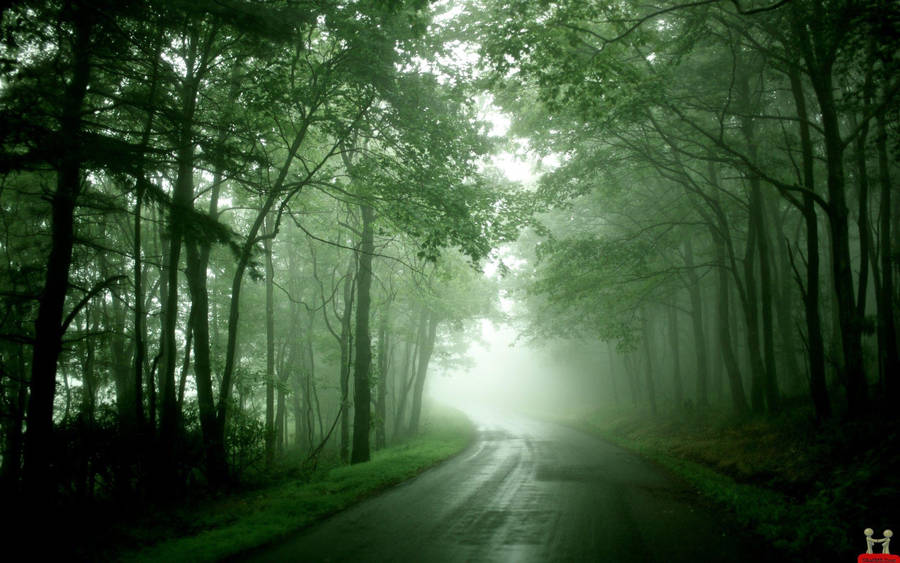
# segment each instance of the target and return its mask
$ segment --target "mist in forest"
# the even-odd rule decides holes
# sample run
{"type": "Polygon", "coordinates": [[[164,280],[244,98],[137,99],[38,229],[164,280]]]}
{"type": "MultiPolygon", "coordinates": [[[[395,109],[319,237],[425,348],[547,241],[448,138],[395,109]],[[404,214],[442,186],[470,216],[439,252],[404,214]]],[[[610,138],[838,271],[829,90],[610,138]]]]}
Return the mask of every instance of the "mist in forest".
{"type": "Polygon", "coordinates": [[[527,413],[555,414],[576,413],[596,407],[598,400],[603,401],[597,378],[607,374],[593,373],[589,362],[521,341],[514,326],[482,320],[479,339],[468,348],[467,355],[471,363],[469,367],[446,371],[439,368],[430,382],[428,391],[435,400],[447,403],[463,410],[505,409],[527,413]]]}
{"type": "MultiPolygon", "coordinates": [[[[482,0],[307,2],[280,0],[19,0],[0,6],[0,505],[19,520],[10,535],[35,538],[48,527],[66,536],[47,547],[77,545],[80,559],[126,559],[145,549],[173,561],[202,544],[200,560],[230,559],[347,508],[353,530],[414,520],[408,506],[432,506],[422,524],[436,540],[399,548],[395,537],[322,538],[323,560],[338,543],[348,560],[420,558],[433,547],[436,560],[642,560],[628,526],[649,526],[683,551],[671,560],[695,561],[700,529],[723,520],[687,501],[686,482],[743,525],[758,544],[796,555],[812,544],[823,559],[855,549],[841,530],[896,527],[896,476],[900,468],[900,306],[900,3],[889,0],[588,1],[482,0]],[[443,485],[406,497],[385,491],[433,467],[443,485]],[[372,516],[360,501],[381,492],[399,517],[372,516]],[[477,424],[476,410],[496,417],[490,434],[477,424]],[[683,482],[645,462],[658,459],[683,482]],[[108,541],[94,532],[115,526],[108,541]]],[[[868,546],[889,546],[889,536],[867,535],[868,546]]],[[[397,538],[419,532],[393,527],[397,538]]]]}

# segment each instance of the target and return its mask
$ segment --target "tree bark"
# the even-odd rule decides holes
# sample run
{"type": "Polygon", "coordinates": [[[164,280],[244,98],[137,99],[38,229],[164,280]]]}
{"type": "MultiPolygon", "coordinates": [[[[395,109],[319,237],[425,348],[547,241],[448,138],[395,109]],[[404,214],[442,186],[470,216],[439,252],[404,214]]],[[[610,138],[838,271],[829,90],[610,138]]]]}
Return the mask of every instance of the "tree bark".
{"type": "Polygon", "coordinates": [[[388,333],[387,327],[388,323],[389,307],[385,307],[379,324],[378,345],[378,375],[375,420],[375,446],[376,450],[383,449],[386,445],[386,424],[387,384],[389,364],[388,359],[389,350],[388,333]]]}
{"type": "MultiPolygon", "coordinates": [[[[806,248],[807,262],[806,273],[807,283],[803,295],[807,333],[807,350],[810,374],[809,380],[810,392],[817,418],[821,420],[831,418],[831,406],[826,384],[825,369],[825,350],[819,308],[819,263],[818,220],[813,199],[809,194],[804,194],[802,211],[806,229],[806,248]]],[[[806,102],[799,73],[796,68],[791,68],[789,75],[797,113],[799,118],[798,125],[801,141],[803,180],[805,187],[809,190],[815,190],[814,155],[808,121],[806,102]]]]}
{"type": "Polygon", "coordinates": [[[744,415],[748,410],[748,406],[738,363],[734,352],[731,331],[729,281],[729,276],[726,264],[724,243],[719,239],[714,229],[710,229],[713,242],[716,250],[717,270],[718,324],[720,332],[719,342],[721,347],[721,354],[726,370],[732,402],[732,407],[737,415],[744,415]]]}
{"type": "Polygon", "coordinates": [[[423,342],[420,348],[412,399],[409,424],[407,433],[411,436],[417,434],[421,416],[423,393],[428,368],[434,348],[436,336],[436,330],[439,323],[439,319],[436,313],[429,311],[427,318],[427,331],[423,342]]]}
{"type": "Polygon", "coordinates": [[[881,372],[886,402],[890,410],[894,410],[900,396],[900,359],[898,355],[895,319],[893,266],[892,250],[896,248],[892,226],[892,187],[887,148],[887,135],[884,115],[879,115],[876,122],[876,146],[878,159],[880,192],[879,221],[879,256],[881,280],[878,298],[878,331],[881,372]]]}
{"type": "Polygon", "coordinates": [[[616,374],[615,365],[615,355],[614,348],[611,342],[607,341],[607,351],[609,363],[609,380],[612,388],[614,404],[617,408],[620,404],[620,399],[617,386],[615,372],[616,374]]]}
{"type": "Polygon", "coordinates": [[[824,7],[813,1],[811,13],[801,13],[797,8],[793,13],[794,30],[800,42],[803,56],[819,106],[824,140],[830,225],[832,264],[832,274],[837,302],[838,319],[840,324],[843,359],[843,378],[847,391],[847,411],[850,418],[864,415],[867,403],[867,386],[862,351],[861,339],[862,327],[854,302],[853,277],[850,253],[848,208],[846,202],[844,164],[844,144],[840,132],[840,122],[834,97],[833,70],[835,52],[832,48],[832,42],[838,41],[838,37],[824,37],[830,31],[825,23],[824,7]],[[811,32],[817,34],[814,41],[811,37],[811,32]]]}
{"type": "MultiPolygon", "coordinates": [[[[759,267],[760,295],[762,319],[762,335],[764,368],[762,372],[762,381],[767,409],[771,413],[777,412],[779,407],[778,398],[776,357],[774,346],[774,332],[772,306],[772,286],[771,261],[761,180],[757,172],[751,171],[746,175],[750,185],[749,216],[751,227],[749,236],[756,236],[756,255],[759,267]]],[[[757,104],[753,103],[747,74],[741,72],[736,81],[738,98],[745,114],[741,121],[741,130],[747,145],[748,156],[752,162],[758,162],[758,153],[755,126],[752,116],[758,109],[757,104]]]]}
{"type": "Polygon", "coordinates": [[[651,408],[651,412],[654,417],[657,413],[657,407],[655,391],[653,368],[653,356],[650,343],[651,333],[647,314],[644,310],[642,313],[642,331],[645,351],[646,361],[645,379],[649,403],[651,408]]]}
{"type": "Polygon", "coordinates": [[[698,406],[704,407],[708,405],[708,370],[706,348],[706,341],[703,328],[703,309],[698,277],[696,273],[693,258],[693,245],[689,235],[684,242],[686,272],[688,279],[688,288],[691,304],[691,315],[695,349],[697,361],[697,400],[698,406]]]}
{"type": "MultiPolygon", "coordinates": [[[[228,471],[225,448],[224,428],[220,429],[212,382],[212,370],[210,326],[209,320],[210,312],[208,281],[207,275],[212,245],[209,240],[186,240],[186,276],[191,297],[190,329],[193,340],[195,360],[194,372],[197,387],[198,403],[208,479],[215,487],[223,484],[227,478],[228,471]]],[[[240,63],[236,61],[231,70],[231,79],[225,119],[220,125],[213,156],[214,166],[213,180],[211,185],[208,215],[213,221],[218,218],[218,202],[225,171],[223,156],[232,107],[239,93],[240,79],[240,63]]]]}
{"type": "Polygon", "coordinates": [[[351,403],[349,395],[351,366],[351,332],[352,314],[354,303],[354,293],[356,276],[355,272],[356,260],[352,258],[344,281],[343,292],[343,313],[340,318],[341,324],[341,330],[339,338],[340,358],[340,378],[341,400],[340,429],[340,455],[342,463],[348,463],[350,458],[350,419],[351,403]]]}
{"type": "Polygon", "coordinates": [[[200,82],[195,69],[198,46],[198,39],[195,31],[189,39],[188,54],[186,61],[186,75],[182,82],[180,97],[181,110],[178,119],[176,157],[177,173],[169,216],[168,251],[165,273],[167,278],[164,323],[160,345],[162,357],[159,378],[160,396],[160,429],[159,433],[161,450],[156,459],[157,466],[157,494],[170,495],[178,494],[172,489],[177,483],[175,460],[175,448],[179,439],[181,419],[176,397],[175,374],[177,357],[176,332],[178,318],[179,268],[185,229],[186,214],[193,206],[193,178],[195,153],[193,128],[200,82]]]}
{"type": "Polygon", "coordinates": [[[396,410],[394,418],[394,429],[393,434],[395,439],[403,434],[405,427],[404,423],[406,407],[409,393],[415,380],[415,368],[417,361],[420,345],[424,338],[424,334],[426,330],[426,316],[423,312],[416,328],[416,338],[415,342],[408,342],[406,346],[406,352],[404,365],[400,378],[401,384],[400,394],[396,402],[396,410]]]}
{"type": "Polygon", "coordinates": [[[74,212],[82,187],[82,156],[80,140],[82,129],[82,108],[91,74],[91,43],[92,25],[86,8],[78,2],[73,2],[68,12],[74,32],[70,80],[65,88],[57,137],[59,142],[58,160],[55,164],[57,175],[56,187],[51,200],[51,245],[35,326],[27,420],[24,449],[24,486],[27,495],[40,505],[52,498],[57,487],[53,484],[52,455],[53,406],[58,362],[62,347],[62,323],[65,300],[68,290],[74,240],[74,212]]]}
{"type": "MultiPolygon", "coordinates": [[[[283,194],[284,185],[292,164],[306,136],[310,123],[311,115],[306,115],[307,119],[295,135],[285,157],[277,177],[270,187],[265,200],[260,207],[241,248],[232,281],[229,309],[227,339],[223,372],[216,409],[216,422],[214,444],[220,444],[224,447],[227,418],[230,407],[234,375],[237,358],[237,341],[240,311],[240,299],[244,276],[257,244],[261,240],[259,234],[265,219],[273,209],[278,196],[283,194]]],[[[278,230],[277,220],[272,233],[261,238],[274,238],[278,230]]],[[[286,202],[292,195],[299,192],[300,187],[294,187],[285,198],[286,202]]],[[[219,453],[224,457],[224,451],[219,453]]]]}
{"type": "Polygon", "coordinates": [[[678,312],[675,306],[667,307],[668,319],[668,329],[670,346],[672,353],[673,383],[673,393],[675,405],[675,410],[679,410],[683,408],[684,404],[684,397],[683,386],[680,363],[680,350],[678,322],[678,312]]]}
{"type": "MultiPolygon", "coordinates": [[[[266,319],[266,368],[265,385],[266,399],[265,422],[265,466],[271,468],[274,461],[275,449],[275,359],[274,310],[274,274],[272,250],[272,241],[267,237],[264,242],[265,261],[266,319]]],[[[268,217],[264,226],[265,235],[270,235],[273,230],[268,217]]]]}
{"type": "Polygon", "coordinates": [[[355,330],[356,350],[354,369],[354,403],[353,442],[351,456],[351,464],[369,461],[370,456],[369,430],[370,432],[371,391],[369,383],[372,357],[369,324],[371,298],[372,264],[374,249],[374,210],[369,204],[361,204],[362,228],[357,285],[356,331],[355,330]]]}

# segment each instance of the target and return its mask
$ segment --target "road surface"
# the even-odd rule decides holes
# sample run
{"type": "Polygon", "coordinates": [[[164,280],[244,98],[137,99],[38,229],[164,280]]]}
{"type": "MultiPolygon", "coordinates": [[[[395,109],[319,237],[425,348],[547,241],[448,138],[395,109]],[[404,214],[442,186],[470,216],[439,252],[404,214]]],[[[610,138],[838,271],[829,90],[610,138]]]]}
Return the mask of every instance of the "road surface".
{"type": "Polygon", "coordinates": [[[461,562],[465,561],[532,562],[565,561],[695,563],[713,561],[773,563],[775,558],[750,540],[727,519],[701,503],[695,491],[659,468],[614,445],[566,427],[513,415],[484,412],[472,416],[479,427],[476,441],[461,454],[414,479],[332,517],[283,542],[249,553],[245,561],[384,561],[461,562]]]}

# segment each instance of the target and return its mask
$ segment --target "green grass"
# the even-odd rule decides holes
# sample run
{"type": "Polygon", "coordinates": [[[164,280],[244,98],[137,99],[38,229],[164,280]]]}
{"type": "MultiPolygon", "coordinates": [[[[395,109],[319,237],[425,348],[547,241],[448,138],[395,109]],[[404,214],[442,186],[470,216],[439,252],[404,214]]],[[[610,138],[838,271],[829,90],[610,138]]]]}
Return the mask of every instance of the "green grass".
{"type": "Polygon", "coordinates": [[[403,444],[376,452],[371,461],[350,466],[343,466],[324,471],[308,482],[292,481],[239,496],[224,499],[194,516],[192,534],[161,542],[138,552],[122,554],[121,560],[146,562],[159,561],[215,561],[285,537],[298,530],[391,486],[406,480],[461,451],[471,441],[474,431],[472,425],[461,413],[436,407],[426,422],[420,435],[403,444]]]}

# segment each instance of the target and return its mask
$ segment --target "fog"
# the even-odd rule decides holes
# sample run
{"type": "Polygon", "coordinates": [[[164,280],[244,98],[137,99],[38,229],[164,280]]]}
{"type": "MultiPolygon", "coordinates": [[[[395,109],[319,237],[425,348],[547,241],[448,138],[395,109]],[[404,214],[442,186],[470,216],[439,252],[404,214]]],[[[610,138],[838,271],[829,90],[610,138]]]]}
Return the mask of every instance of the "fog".
{"type": "Polygon", "coordinates": [[[458,367],[446,368],[439,363],[435,368],[435,377],[429,379],[427,392],[432,399],[452,405],[464,411],[486,408],[540,414],[560,414],[573,413],[594,407],[603,396],[598,383],[608,376],[608,372],[591,373],[591,363],[602,361],[602,356],[596,357],[587,350],[576,351],[574,343],[558,342],[553,345],[536,345],[519,336],[519,331],[513,323],[497,323],[483,318],[480,322],[480,340],[470,344],[467,354],[471,366],[467,369],[458,367]]]}

